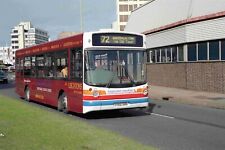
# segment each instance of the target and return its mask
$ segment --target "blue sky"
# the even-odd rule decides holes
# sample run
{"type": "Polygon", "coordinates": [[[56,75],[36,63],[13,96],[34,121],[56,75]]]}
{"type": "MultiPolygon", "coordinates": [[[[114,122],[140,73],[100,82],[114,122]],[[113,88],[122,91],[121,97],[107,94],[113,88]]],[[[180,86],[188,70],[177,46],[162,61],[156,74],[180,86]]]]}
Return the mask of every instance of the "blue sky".
{"type": "MultiPolygon", "coordinates": [[[[80,32],[80,0],[2,0],[0,4],[0,46],[5,46],[6,42],[9,46],[10,42],[10,33],[12,28],[17,25],[22,21],[31,21],[34,27],[40,28],[48,31],[51,39],[55,39],[60,32],[65,31],[69,31],[80,32]]],[[[116,0],[83,0],[83,13],[84,31],[93,31],[101,29],[110,28],[112,23],[112,22],[116,20],[116,0]]]]}

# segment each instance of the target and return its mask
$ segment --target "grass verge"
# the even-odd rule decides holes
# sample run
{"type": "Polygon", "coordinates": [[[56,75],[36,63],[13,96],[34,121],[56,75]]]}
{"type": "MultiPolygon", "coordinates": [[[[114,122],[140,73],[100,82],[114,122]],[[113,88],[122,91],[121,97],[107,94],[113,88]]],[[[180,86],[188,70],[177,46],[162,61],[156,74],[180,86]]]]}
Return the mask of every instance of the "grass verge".
{"type": "Polygon", "coordinates": [[[137,142],[119,135],[110,131],[91,126],[87,123],[80,120],[77,120],[71,117],[62,115],[59,113],[57,113],[36,107],[28,104],[23,101],[14,100],[10,98],[0,95],[0,149],[5,150],[10,150],[14,149],[19,150],[25,150],[27,149],[38,150],[93,150],[149,150],[153,149],[153,148],[143,145],[137,142]]]}

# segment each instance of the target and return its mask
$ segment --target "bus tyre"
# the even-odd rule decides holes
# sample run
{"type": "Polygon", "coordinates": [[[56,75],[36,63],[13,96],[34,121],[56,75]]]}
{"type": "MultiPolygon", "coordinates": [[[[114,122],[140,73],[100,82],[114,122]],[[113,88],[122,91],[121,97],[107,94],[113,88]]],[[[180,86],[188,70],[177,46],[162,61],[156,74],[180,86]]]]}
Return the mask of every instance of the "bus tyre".
{"type": "Polygon", "coordinates": [[[63,111],[64,113],[68,113],[68,108],[67,97],[65,93],[64,93],[59,96],[58,105],[58,109],[59,111],[63,111]]]}
{"type": "Polygon", "coordinates": [[[25,100],[29,102],[30,100],[30,91],[28,87],[25,89],[25,100]]]}

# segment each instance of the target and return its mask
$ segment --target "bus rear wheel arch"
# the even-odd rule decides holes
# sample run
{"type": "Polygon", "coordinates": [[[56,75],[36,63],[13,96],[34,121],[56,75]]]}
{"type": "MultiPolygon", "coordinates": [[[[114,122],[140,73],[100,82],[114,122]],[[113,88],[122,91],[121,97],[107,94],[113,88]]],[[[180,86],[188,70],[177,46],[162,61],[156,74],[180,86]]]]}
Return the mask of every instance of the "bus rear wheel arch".
{"type": "Polygon", "coordinates": [[[63,113],[68,113],[68,101],[67,96],[65,92],[60,92],[59,96],[58,97],[58,105],[57,109],[60,111],[65,112],[63,113]]]}

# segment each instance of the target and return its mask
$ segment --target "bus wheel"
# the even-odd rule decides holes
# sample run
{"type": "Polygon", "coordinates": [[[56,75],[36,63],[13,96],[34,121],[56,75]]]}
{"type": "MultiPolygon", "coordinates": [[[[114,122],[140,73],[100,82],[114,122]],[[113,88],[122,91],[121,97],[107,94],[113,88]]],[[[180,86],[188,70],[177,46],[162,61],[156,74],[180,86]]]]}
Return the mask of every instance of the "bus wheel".
{"type": "Polygon", "coordinates": [[[63,111],[64,113],[68,113],[68,108],[67,97],[65,93],[64,93],[60,95],[58,102],[58,109],[59,111],[63,111]]]}
{"type": "Polygon", "coordinates": [[[29,102],[30,100],[30,91],[28,87],[25,89],[25,100],[29,102]]]}

